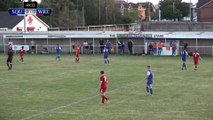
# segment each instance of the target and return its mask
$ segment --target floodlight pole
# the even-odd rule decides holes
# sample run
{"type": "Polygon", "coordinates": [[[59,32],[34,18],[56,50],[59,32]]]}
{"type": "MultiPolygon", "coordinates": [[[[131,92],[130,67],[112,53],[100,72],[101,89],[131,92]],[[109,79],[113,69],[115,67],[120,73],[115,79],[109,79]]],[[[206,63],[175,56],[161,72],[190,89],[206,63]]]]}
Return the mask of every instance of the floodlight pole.
{"type": "Polygon", "coordinates": [[[192,15],[191,11],[192,13],[191,8],[191,0],[190,0],[189,7],[190,10],[188,11],[190,12],[189,17],[190,23],[192,20],[191,17],[192,19],[192,15]]]}
{"type": "Polygon", "coordinates": [[[149,18],[148,18],[150,22],[151,17],[150,16],[150,2],[148,2],[148,14],[149,18]]]}
{"type": "Polygon", "coordinates": [[[85,4],[84,0],[83,0],[82,13],[82,25],[85,26],[85,4]]]}
{"type": "Polygon", "coordinates": [[[196,37],[196,49],[197,51],[198,43],[198,39],[196,37]]]}
{"type": "Polygon", "coordinates": [[[4,54],[6,53],[5,44],[5,36],[3,34],[3,42],[4,54]]]}
{"type": "Polygon", "coordinates": [[[95,49],[95,44],[94,37],[93,38],[93,56],[94,54],[94,49],[95,51],[94,47],[95,49]]]}
{"type": "Polygon", "coordinates": [[[26,33],[26,14],[24,14],[24,33],[26,33]]]}

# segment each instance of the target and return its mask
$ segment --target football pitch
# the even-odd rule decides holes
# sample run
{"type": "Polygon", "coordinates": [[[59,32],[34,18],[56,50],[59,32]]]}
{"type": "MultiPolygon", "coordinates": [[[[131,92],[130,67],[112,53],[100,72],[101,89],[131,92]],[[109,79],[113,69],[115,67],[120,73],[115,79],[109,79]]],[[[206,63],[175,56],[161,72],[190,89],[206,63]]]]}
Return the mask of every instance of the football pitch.
{"type": "Polygon", "coordinates": [[[193,62],[191,58],[187,58],[187,70],[181,70],[181,60],[180,56],[174,57],[143,56],[124,56],[110,55],[110,65],[104,65],[103,55],[81,55],[81,59],[79,64],[74,62],[74,55],[61,55],[61,61],[57,62],[54,55],[25,55],[25,64],[17,62],[18,54],[14,56],[13,67],[13,71],[8,71],[5,63],[6,59],[6,55],[0,54],[0,120],[213,120],[213,57],[204,57],[200,63],[197,73],[193,69],[193,62]],[[106,95],[109,99],[106,104],[102,104],[99,92],[99,86],[100,70],[104,70],[108,79],[108,89],[106,95]],[[154,96],[147,96],[145,88],[146,79],[144,80],[147,73],[146,65],[151,65],[155,75],[153,86],[154,96]]]}

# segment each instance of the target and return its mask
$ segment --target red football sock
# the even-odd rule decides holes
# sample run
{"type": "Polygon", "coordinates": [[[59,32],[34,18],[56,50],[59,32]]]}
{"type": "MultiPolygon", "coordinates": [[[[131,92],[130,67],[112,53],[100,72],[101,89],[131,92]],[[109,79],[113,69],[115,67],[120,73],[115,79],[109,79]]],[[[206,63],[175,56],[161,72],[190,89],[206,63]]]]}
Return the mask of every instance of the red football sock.
{"type": "Polygon", "coordinates": [[[102,97],[102,102],[104,105],[105,98],[104,94],[102,97]]]}

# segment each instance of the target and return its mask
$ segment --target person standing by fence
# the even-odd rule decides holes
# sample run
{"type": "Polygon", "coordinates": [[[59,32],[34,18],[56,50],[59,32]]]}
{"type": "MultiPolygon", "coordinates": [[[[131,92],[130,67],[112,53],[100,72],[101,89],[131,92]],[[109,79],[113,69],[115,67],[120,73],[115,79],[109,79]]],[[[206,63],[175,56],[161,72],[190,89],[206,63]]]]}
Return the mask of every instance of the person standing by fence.
{"type": "Polygon", "coordinates": [[[87,41],[84,41],[83,43],[84,53],[88,54],[89,52],[89,46],[87,41]]]}
{"type": "Polygon", "coordinates": [[[158,55],[161,55],[163,44],[161,40],[160,40],[158,44],[158,55]]]}
{"type": "Polygon", "coordinates": [[[121,51],[123,55],[125,52],[125,45],[124,41],[121,41],[121,47],[122,51],[121,51]]]}
{"type": "Polygon", "coordinates": [[[128,44],[129,54],[132,55],[133,53],[132,49],[133,47],[133,41],[129,39],[128,44]]]}
{"type": "Polygon", "coordinates": [[[33,39],[31,42],[31,54],[34,54],[35,50],[36,46],[35,48],[35,43],[33,39]]]}
{"type": "Polygon", "coordinates": [[[104,45],[104,41],[102,39],[99,41],[100,49],[100,53],[103,54],[104,45]]]}
{"type": "Polygon", "coordinates": [[[171,44],[172,50],[172,55],[175,56],[176,56],[176,42],[174,41],[173,40],[171,44]]]}
{"type": "Polygon", "coordinates": [[[154,40],[152,47],[153,45],[153,55],[155,55],[157,51],[157,45],[155,41],[154,40]]]}
{"type": "Polygon", "coordinates": [[[120,40],[118,43],[118,53],[121,54],[121,50],[122,48],[120,40]]]}

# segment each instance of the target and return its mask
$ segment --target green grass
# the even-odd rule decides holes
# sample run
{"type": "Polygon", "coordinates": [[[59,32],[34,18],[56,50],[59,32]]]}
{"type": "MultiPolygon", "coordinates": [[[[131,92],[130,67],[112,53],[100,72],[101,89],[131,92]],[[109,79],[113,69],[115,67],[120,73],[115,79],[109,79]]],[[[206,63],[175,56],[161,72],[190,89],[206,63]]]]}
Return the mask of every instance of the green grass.
{"type": "Polygon", "coordinates": [[[60,63],[55,60],[55,55],[26,55],[24,64],[16,62],[18,55],[14,56],[13,71],[8,71],[5,64],[6,56],[0,53],[0,120],[213,120],[213,114],[213,58],[209,57],[204,57],[199,66],[199,72],[193,72],[193,63],[191,59],[187,59],[188,71],[181,71],[181,61],[180,57],[158,57],[150,56],[146,57],[128,56],[110,56],[111,65],[104,65],[102,55],[96,55],[92,56],[84,55],[81,56],[80,64],[74,63],[74,55],[62,55],[60,63]],[[109,80],[108,91],[106,95],[110,98],[106,104],[101,104],[101,98],[98,92],[99,78],[100,76],[99,71],[104,69],[109,80]],[[151,65],[155,75],[155,80],[153,85],[154,91],[154,96],[150,97],[146,95],[145,86],[146,66],[151,65]]]}

